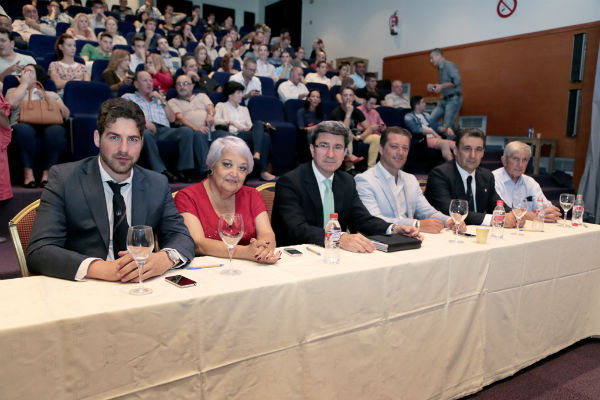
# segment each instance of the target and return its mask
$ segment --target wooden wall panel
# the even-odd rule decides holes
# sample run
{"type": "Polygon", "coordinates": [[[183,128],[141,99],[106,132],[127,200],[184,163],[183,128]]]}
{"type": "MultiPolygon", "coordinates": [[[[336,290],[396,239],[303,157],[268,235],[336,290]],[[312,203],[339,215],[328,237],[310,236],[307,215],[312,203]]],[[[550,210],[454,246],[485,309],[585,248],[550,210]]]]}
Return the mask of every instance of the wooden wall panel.
{"type": "MultiPolygon", "coordinates": [[[[487,134],[500,136],[515,135],[526,135],[530,124],[545,137],[558,139],[557,156],[575,158],[575,178],[576,184],[583,171],[589,138],[591,121],[591,107],[594,79],[600,39],[600,21],[589,24],[574,26],[445,48],[443,56],[457,64],[463,81],[463,98],[462,115],[488,115],[487,134]],[[573,34],[588,32],[583,83],[570,83],[573,34]],[[579,119],[578,137],[570,138],[565,136],[568,98],[568,90],[582,88],[582,97],[579,119]]],[[[437,69],[429,63],[429,51],[386,57],[383,64],[383,79],[400,79],[411,84],[411,94],[427,96],[426,83],[437,82],[437,69]]]]}

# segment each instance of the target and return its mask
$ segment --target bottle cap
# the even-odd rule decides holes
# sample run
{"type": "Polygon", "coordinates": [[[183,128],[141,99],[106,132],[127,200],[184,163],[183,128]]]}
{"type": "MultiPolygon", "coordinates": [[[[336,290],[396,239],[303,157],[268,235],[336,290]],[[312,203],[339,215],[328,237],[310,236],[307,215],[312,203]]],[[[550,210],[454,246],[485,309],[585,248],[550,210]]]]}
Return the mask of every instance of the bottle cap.
{"type": "Polygon", "coordinates": [[[497,200],[497,205],[503,205],[504,204],[503,200],[497,200]]]}
{"type": "Polygon", "coordinates": [[[338,217],[338,213],[330,213],[330,219],[337,219],[338,217]]]}

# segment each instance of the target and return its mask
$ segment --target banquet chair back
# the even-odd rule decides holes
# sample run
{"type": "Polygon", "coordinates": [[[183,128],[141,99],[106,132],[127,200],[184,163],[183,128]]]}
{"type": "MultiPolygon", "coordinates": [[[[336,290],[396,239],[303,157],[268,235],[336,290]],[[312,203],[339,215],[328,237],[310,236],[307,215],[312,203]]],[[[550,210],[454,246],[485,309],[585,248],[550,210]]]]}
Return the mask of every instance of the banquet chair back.
{"type": "Polygon", "coordinates": [[[9,231],[12,239],[22,276],[26,277],[30,275],[26,264],[25,251],[28,245],[32,228],[40,201],[39,199],[24,208],[12,219],[8,222],[9,231]]]}
{"type": "Polygon", "coordinates": [[[268,215],[271,221],[271,217],[275,195],[275,188],[276,182],[269,182],[259,186],[256,188],[264,200],[268,215]]]}

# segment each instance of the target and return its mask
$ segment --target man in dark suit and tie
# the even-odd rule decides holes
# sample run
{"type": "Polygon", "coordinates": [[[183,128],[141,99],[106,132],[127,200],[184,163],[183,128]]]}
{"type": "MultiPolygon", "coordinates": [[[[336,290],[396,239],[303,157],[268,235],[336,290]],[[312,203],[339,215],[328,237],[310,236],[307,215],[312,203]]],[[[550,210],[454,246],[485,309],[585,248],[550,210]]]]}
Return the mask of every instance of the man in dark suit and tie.
{"type": "Polygon", "coordinates": [[[126,236],[128,227],[132,225],[149,225],[157,235],[162,250],[151,254],[144,267],[143,279],[162,274],[171,268],[184,266],[194,255],[194,245],[190,235],[174,205],[166,177],[135,165],[142,149],[145,120],[142,110],[133,102],[118,98],[106,101],[102,106],[98,118],[97,129],[94,133],[95,144],[99,147],[99,156],[65,164],[57,165],[50,170],[48,184],[42,194],[27,251],[27,265],[32,272],[64,279],[81,280],[88,278],[125,282],[138,280],[136,264],[126,250],[126,236]]]}
{"type": "MultiPolygon", "coordinates": [[[[448,213],[451,199],[463,199],[469,201],[469,212],[464,222],[471,225],[490,225],[493,211],[496,206],[497,200],[501,200],[495,189],[494,175],[488,169],[478,167],[484,154],[484,135],[482,131],[476,128],[467,128],[457,135],[455,160],[448,161],[432,170],[429,174],[425,194],[426,198],[433,207],[442,212],[448,213]]],[[[505,203],[505,208],[507,212],[504,226],[508,228],[516,227],[516,220],[513,214],[508,212],[510,208],[505,203]]]]}
{"type": "Polygon", "coordinates": [[[323,121],[314,129],[310,149],[313,160],[280,177],[277,183],[272,216],[272,224],[279,246],[308,243],[324,246],[324,227],[328,221],[330,212],[337,212],[342,233],[349,229],[352,233],[343,233],[340,240],[340,248],[356,252],[371,252],[375,250],[374,246],[364,235],[401,233],[423,239],[415,227],[391,224],[371,215],[364,206],[357,193],[354,179],[348,173],[338,170],[342,163],[349,140],[349,129],[340,122],[334,121],[323,121]]]}

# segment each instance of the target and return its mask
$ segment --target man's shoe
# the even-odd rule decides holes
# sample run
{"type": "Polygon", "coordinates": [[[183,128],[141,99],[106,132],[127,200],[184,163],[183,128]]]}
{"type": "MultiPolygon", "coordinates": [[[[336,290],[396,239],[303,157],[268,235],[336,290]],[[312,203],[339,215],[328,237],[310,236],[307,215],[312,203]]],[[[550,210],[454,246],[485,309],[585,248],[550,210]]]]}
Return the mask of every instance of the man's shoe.
{"type": "Polygon", "coordinates": [[[38,186],[35,180],[33,180],[28,183],[23,185],[26,188],[37,188],[38,186]]]}
{"type": "Polygon", "coordinates": [[[178,182],[178,180],[176,176],[169,171],[167,170],[165,170],[161,173],[164,175],[168,178],[169,183],[174,183],[178,182]]]}

